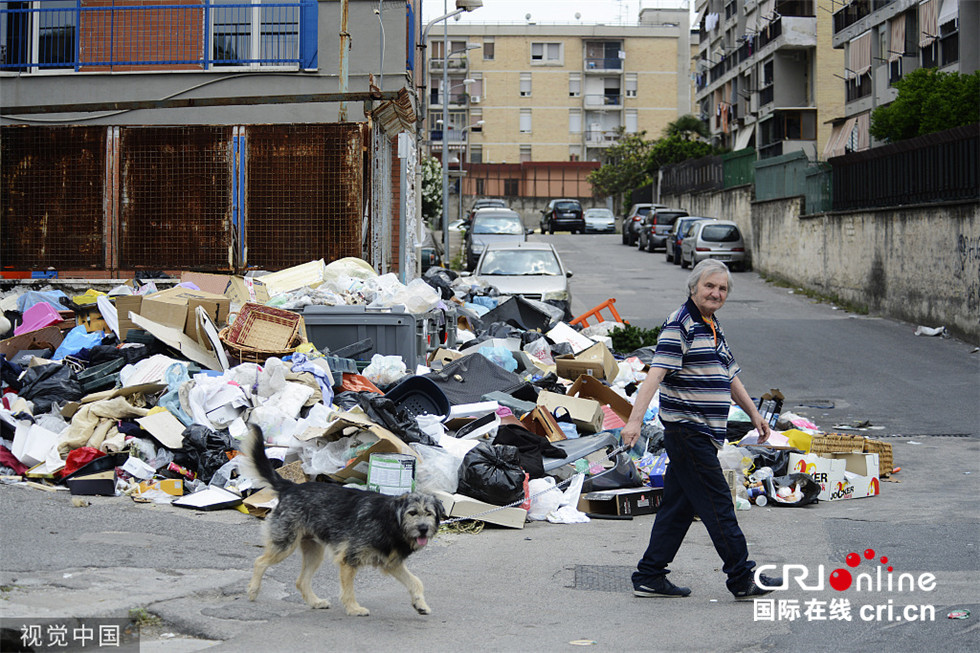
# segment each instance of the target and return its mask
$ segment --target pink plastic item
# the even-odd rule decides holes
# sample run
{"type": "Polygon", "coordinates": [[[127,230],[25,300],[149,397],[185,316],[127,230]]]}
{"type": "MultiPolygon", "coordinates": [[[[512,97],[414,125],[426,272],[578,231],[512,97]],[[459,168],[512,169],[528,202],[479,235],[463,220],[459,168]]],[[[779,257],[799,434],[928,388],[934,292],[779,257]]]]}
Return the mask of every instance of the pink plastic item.
{"type": "Polygon", "coordinates": [[[14,336],[19,335],[49,326],[60,323],[63,319],[57,310],[50,305],[44,302],[40,302],[27,309],[23,315],[22,324],[14,329],[14,336]]]}

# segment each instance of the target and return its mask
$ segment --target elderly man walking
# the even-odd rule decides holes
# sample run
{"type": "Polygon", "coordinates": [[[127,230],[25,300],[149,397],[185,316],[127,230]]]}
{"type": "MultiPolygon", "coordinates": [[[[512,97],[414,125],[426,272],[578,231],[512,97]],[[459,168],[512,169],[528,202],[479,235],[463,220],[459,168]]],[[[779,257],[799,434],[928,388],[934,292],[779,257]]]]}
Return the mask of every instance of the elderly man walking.
{"type": "Polygon", "coordinates": [[[648,375],[641,385],[629,419],[621,433],[624,444],[632,446],[639,437],[643,417],[656,392],[660,391],[660,418],[664,425],[664,445],[669,457],[662,502],[652,529],[649,544],[632,577],[636,597],[687,597],[691,590],[677,586],[667,579],[668,569],[696,515],[701,518],[722,561],[728,588],[737,599],[746,599],[766,594],[782,580],[760,576],[761,585],[754,580],[754,562],[748,559],[746,540],[738,524],[730,492],[716,455],[726,439],[728,412],[733,399],[750,417],[762,444],[771,432],[738,377],[739,370],[715,314],[724,304],[733,284],[726,264],[708,258],[697,265],[688,278],[689,299],[665,320],[648,375]]]}

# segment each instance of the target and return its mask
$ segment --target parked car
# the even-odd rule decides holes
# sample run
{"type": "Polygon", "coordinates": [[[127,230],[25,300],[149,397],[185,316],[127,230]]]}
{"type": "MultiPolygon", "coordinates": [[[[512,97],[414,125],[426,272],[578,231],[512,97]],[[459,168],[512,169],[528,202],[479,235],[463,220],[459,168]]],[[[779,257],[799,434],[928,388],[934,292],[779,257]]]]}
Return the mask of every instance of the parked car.
{"type": "Polygon", "coordinates": [[[585,223],[582,206],[578,200],[565,198],[551,200],[546,209],[542,210],[541,229],[541,233],[553,233],[557,230],[569,230],[573,233],[583,233],[585,229],[585,223]]]}
{"type": "Polygon", "coordinates": [[[624,217],[622,227],[622,240],[623,244],[632,246],[636,244],[638,231],[637,230],[643,218],[654,208],[666,208],[666,205],[651,203],[638,203],[633,205],[628,213],[624,217]]]}
{"type": "Polygon", "coordinates": [[[584,215],[585,223],[585,233],[596,233],[615,232],[615,228],[616,224],[615,217],[609,209],[601,208],[591,208],[586,210],[584,215]]]}
{"type": "Polygon", "coordinates": [[[538,242],[526,242],[519,244],[492,244],[487,247],[477,264],[474,276],[497,288],[502,295],[518,295],[530,299],[546,302],[562,309],[566,319],[571,319],[571,293],[569,279],[572,275],[563,265],[557,252],[550,243],[538,242]]]}
{"type": "Polygon", "coordinates": [[[667,235],[665,242],[666,262],[672,262],[676,265],[680,265],[680,251],[681,245],[686,234],[693,224],[699,221],[706,220],[712,220],[715,218],[710,218],[695,216],[679,217],[672,226],[670,231],[667,235]]]}
{"type": "Polygon", "coordinates": [[[477,209],[484,208],[508,208],[505,200],[496,198],[477,198],[470,208],[468,215],[470,218],[477,209]]]}
{"type": "Polygon", "coordinates": [[[689,215],[687,211],[667,208],[656,208],[651,211],[641,222],[638,228],[638,246],[641,250],[646,249],[649,253],[664,246],[666,236],[675,221],[679,218],[689,215]]]}
{"type": "Polygon", "coordinates": [[[725,262],[733,270],[744,270],[746,265],[746,256],[743,237],[738,227],[734,222],[721,220],[708,220],[695,223],[683,240],[681,247],[681,267],[693,266],[701,261],[709,258],[725,262]]]}
{"type": "Polygon", "coordinates": [[[510,209],[502,208],[481,208],[476,211],[471,225],[464,237],[464,249],[466,256],[467,269],[473,270],[480,256],[488,245],[495,243],[514,244],[525,242],[528,231],[524,226],[520,214],[510,209]]]}

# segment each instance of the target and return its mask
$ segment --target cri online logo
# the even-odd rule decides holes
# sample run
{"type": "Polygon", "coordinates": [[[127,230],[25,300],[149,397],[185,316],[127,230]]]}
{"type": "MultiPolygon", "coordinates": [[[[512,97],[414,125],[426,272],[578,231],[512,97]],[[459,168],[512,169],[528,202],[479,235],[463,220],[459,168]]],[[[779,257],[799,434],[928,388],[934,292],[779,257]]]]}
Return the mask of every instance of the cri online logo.
{"type": "MultiPolygon", "coordinates": [[[[816,579],[809,583],[810,570],[806,565],[784,564],[781,585],[767,585],[761,581],[761,575],[769,570],[777,569],[777,565],[761,565],[755,571],[755,581],[761,588],[773,590],[788,590],[791,579],[803,590],[821,591],[825,589],[824,581],[826,577],[832,589],[842,592],[853,588],[855,592],[908,591],[918,590],[928,592],[932,591],[936,588],[935,577],[932,573],[924,573],[916,577],[909,573],[900,573],[896,579],[893,573],[894,569],[887,556],[881,556],[879,560],[880,564],[868,572],[854,574],[846,568],[835,569],[827,577],[824,565],[818,565],[816,579]]],[[[849,553],[845,559],[846,566],[856,570],[865,560],[873,564],[877,554],[874,549],[868,548],[863,552],[863,556],[855,552],[849,553]]]]}

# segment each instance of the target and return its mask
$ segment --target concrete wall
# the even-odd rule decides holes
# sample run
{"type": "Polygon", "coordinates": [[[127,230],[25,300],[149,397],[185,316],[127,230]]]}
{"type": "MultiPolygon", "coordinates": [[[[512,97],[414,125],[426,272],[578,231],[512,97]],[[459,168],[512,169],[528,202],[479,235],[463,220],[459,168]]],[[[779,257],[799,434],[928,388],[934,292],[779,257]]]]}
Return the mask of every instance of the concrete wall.
{"type": "Polygon", "coordinates": [[[754,269],[763,274],[882,315],[929,327],[946,326],[950,332],[971,342],[980,343],[980,202],[969,202],[801,216],[802,197],[759,202],[751,202],[751,185],[709,194],[665,197],[669,205],[682,207],[692,213],[731,219],[739,224],[746,239],[754,269]]]}

